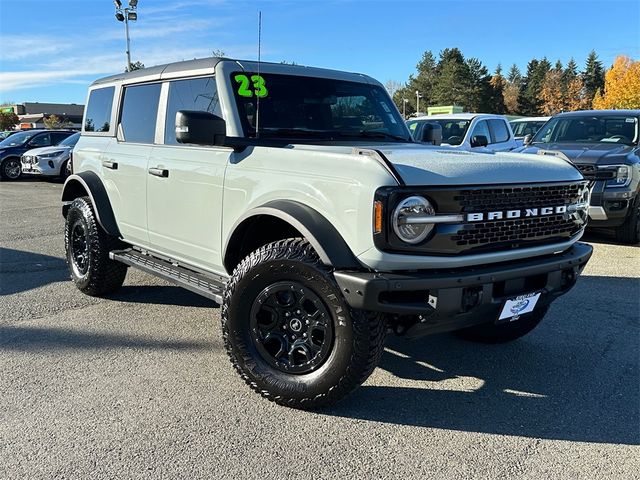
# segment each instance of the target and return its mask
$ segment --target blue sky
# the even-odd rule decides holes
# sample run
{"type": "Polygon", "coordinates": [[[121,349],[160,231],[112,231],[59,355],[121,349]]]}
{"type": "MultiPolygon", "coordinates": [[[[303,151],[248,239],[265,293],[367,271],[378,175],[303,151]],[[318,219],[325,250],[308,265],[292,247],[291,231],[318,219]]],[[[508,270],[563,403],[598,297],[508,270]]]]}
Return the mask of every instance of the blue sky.
{"type": "MultiPolygon", "coordinates": [[[[546,56],[553,62],[574,57],[581,68],[589,51],[594,48],[607,67],[619,53],[640,60],[640,0],[615,0],[589,1],[582,0],[422,1],[361,0],[343,1],[315,1],[138,0],[139,21],[131,25],[132,61],[141,61],[147,66],[181,60],[209,56],[213,50],[222,50],[229,56],[240,58],[257,58],[257,11],[263,13],[262,58],[266,61],[292,61],[302,64],[366,73],[384,82],[390,79],[405,82],[426,49],[436,53],[446,47],[459,47],[466,56],[478,57],[492,72],[499,62],[506,68],[515,62],[524,72],[528,59],[546,56]]],[[[84,102],[87,85],[94,79],[123,70],[125,62],[124,25],[114,19],[114,8],[111,0],[0,0],[0,101],[84,102]]]]}

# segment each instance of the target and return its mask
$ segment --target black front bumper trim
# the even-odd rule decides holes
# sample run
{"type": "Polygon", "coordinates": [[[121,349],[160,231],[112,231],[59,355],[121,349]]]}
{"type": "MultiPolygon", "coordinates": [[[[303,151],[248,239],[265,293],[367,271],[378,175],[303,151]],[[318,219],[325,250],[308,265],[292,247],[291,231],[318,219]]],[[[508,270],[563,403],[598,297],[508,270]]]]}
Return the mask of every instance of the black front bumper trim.
{"type": "Polygon", "coordinates": [[[442,319],[450,319],[499,308],[506,298],[537,290],[543,291],[540,304],[547,304],[560,295],[569,291],[591,256],[593,249],[589,244],[577,243],[566,251],[552,255],[490,265],[448,270],[435,270],[398,273],[387,273],[348,271],[335,271],[334,276],[345,298],[351,307],[400,315],[434,315],[442,319]]]}

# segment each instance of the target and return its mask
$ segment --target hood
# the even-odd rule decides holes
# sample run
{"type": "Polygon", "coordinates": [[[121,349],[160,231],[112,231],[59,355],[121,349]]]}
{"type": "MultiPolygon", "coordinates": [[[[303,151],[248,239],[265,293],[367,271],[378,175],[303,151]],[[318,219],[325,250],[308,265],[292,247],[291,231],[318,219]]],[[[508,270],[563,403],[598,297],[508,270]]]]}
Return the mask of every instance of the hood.
{"type": "Polygon", "coordinates": [[[495,184],[512,184],[582,180],[582,175],[574,166],[562,159],[549,156],[540,158],[525,154],[507,153],[481,153],[462,151],[458,149],[407,144],[391,147],[387,145],[377,148],[395,167],[407,185],[472,185],[495,184]]]}
{"type": "Polygon", "coordinates": [[[593,143],[542,143],[524,147],[518,151],[522,153],[531,153],[535,154],[542,150],[554,152],[560,152],[576,164],[589,165],[605,165],[625,163],[630,155],[637,155],[638,147],[634,146],[621,144],[593,143]]]}
{"type": "Polygon", "coordinates": [[[31,149],[25,152],[24,155],[35,156],[50,153],[57,151],[61,151],[63,152],[69,150],[71,147],[63,145],[59,146],[54,146],[42,147],[31,149]]]}

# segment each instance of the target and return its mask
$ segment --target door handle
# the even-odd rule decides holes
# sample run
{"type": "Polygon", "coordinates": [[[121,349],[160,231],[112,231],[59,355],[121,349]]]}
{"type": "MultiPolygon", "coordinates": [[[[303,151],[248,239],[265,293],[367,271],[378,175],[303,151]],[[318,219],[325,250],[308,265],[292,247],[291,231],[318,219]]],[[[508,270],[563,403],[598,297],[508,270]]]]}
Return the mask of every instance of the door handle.
{"type": "Polygon", "coordinates": [[[167,178],[169,175],[169,170],[155,167],[157,168],[150,168],[148,169],[148,173],[152,175],[164,178],[167,178]]]}
{"type": "Polygon", "coordinates": [[[116,170],[118,169],[118,163],[113,161],[104,160],[103,162],[102,160],[102,166],[109,169],[116,170]]]}

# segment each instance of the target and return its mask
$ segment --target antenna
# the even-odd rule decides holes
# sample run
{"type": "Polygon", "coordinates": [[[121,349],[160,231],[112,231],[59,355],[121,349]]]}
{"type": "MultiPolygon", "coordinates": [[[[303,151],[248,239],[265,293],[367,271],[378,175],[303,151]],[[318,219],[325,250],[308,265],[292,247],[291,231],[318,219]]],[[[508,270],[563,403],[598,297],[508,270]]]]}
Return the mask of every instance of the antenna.
{"type": "MultiPolygon", "coordinates": [[[[261,73],[260,69],[261,55],[261,32],[262,18],[261,11],[259,11],[258,34],[258,71],[257,73],[259,77],[261,73]]],[[[260,97],[256,95],[256,138],[259,138],[260,106],[260,97]]]]}

